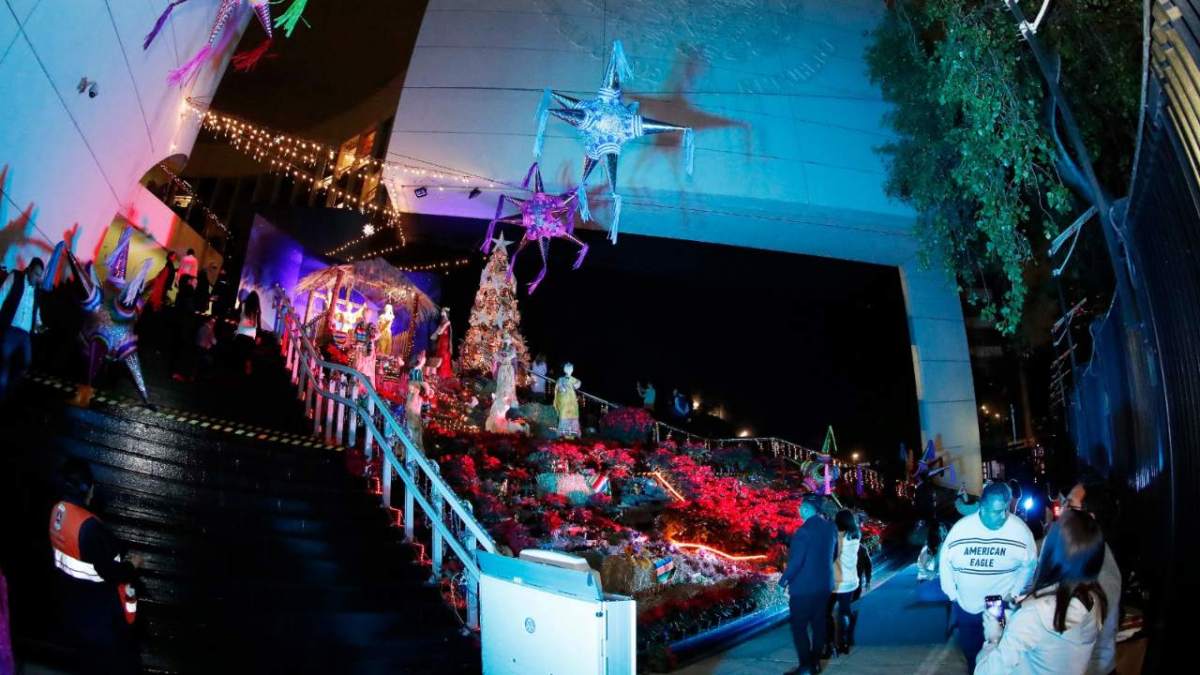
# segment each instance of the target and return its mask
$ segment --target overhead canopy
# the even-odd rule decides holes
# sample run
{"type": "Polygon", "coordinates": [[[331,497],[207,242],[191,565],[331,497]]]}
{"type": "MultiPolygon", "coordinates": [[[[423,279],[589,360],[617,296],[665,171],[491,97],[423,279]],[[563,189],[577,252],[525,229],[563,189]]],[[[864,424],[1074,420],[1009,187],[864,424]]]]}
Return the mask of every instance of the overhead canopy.
{"type": "Polygon", "coordinates": [[[412,282],[405,273],[380,258],[327,267],[311,273],[301,278],[295,289],[297,294],[330,290],[337,281],[337,277],[341,272],[343,288],[355,290],[369,301],[379,305],[389,303],[398,309],[411,309],[415,305],[418,320],[425,320],[436,314],[438,308],[429,296],[412,282]]]}

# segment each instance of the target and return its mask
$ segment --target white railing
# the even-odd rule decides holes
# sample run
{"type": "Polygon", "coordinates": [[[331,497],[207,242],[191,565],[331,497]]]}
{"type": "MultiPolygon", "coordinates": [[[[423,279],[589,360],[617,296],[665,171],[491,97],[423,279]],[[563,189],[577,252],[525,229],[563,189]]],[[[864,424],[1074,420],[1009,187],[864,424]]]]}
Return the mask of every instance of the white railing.
{"type": "Polygon", "coordinates": [[[495,542],[474,517],[470,502],[458,497],[440,475],[439,467],[414,446],[405,428],[365,376],[353,368],[323,360],[313,344],[299,317],[285,297],[277,306],[277,322],[285,363],[308,415],[312,419],[314,436],[324,436],[326,443],[363,449],[369,471],[376,452],[382,453],[380,485],[383,507],[391,509],[393,483],[398,476],[404,490],[403,523],[405,539],[413,543],[417,507],[429,523],[430,539],[431,584],[439,584],[443,576],[445,555],[452,555],[462,565],[466,591],[466,625],[471,630],[479,629],[478,594],[480,572],[475,556],[477,549],[495,553],[495,542]]]}

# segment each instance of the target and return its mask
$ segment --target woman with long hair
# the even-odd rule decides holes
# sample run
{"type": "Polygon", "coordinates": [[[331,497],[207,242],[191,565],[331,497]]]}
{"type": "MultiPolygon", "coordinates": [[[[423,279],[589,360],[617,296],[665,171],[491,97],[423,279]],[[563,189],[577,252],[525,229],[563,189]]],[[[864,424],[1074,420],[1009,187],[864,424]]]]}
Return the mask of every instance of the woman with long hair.
{"type": "Polygon", "coordinates": [[[252,372],[252,363],[251,359],[258,336],[261,319],[261,303],[258,292],[251,290],[242,303],[235,335],[236,352],[245,374],[249,376],[252,372]]]}
{"type": "Polygon", "coordinates": [[[917,570],[917,580],[921,582],[935,579],[938,575],[938,557],[941,544],[946,534],[944,527],[935,520],[928,523],[926,527],[926,541],[918,557],[917,570]]]}
{"type": "Polygon", "coordinates": [[[836,513],[834,521],[838,533],[833,564],[834,580],[834,590],[830,600],[829,613],[834,630],[827,633],[831,641],[825,651],[831,653],[835,647],[839,654],[848,654],[850,648],[852,619],[851,604],[860,584],[859,573],[859,552],[861,544],[861,532],[857,519],[852,511],[844,508],[836,513]]]}
{"type": "Polygon", "coordinates": [[[990,608],[984,612],[985,643],[977,661],[975,675],[1085,674],[1092,662],[1108,603],[1118,600],[1107,598],[1097,579],[1104,560],[1105,544],[1099,525],[1090,515],[1081,511],[1067,510],[1051,529],[1043,543],[1033,590],[1016,604],[1016,609],[1006,621],[1000,621],[990,608]]]}

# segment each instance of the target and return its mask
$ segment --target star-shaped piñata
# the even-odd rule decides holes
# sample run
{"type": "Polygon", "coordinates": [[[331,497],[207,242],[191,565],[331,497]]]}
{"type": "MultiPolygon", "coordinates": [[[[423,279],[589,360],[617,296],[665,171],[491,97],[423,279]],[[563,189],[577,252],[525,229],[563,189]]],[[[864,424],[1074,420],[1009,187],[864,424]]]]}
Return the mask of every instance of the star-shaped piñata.
{"type": "Polygon", "coordinates": [[[589,248],[572,233],[577,206],[575,202],[578,193],[575,189],[559,194],[550,194],[545,191],[539,165],[535,162],[530,168],[522,184],[522,189],[528,189],[532,178],[535,187],[528,198],[518,198],[501,193],[495,215],[489,225],[483,248],[485,254],[489,252],[494,241],[492,237],[497,222],[522,226],[525,231],[517,251],[513,255],[508,274],[510,279],[518,256],[530,242],[537,242],[542,257],[543,267],[534,281],[529,284],[528,292],[533,293],[547,273],[548,251],[551,239],[559,237],[569,240],[578,246],[580,250],[573,267],[578,270],[589,248]],[[503,218],[499,217],[506,201],[517,207],[521,214],[503,218]]]}
{"type": "Polygon", "coordinates": [[[602,85],[594,99],[582,101],[546,88],[537,115],[538,127],[534,150],[535,157],[540,157],[546,124],[550,114],[576,127],[584,144],[585,156],[581,181],[577,189],[580,213],[585,220],[590,218],[586,195],[586,182],[599,161],[604,159],[614,206],[612,223],[610,227],[610,240],[616,243],[621,209],[621,198],[617,191],[617,165],[622,146],[629,141],[647,135],[668,132],[682,132],[688,176],[693,172],[693,129],[643,117],[639,112],[637,101],[627,104],[622,101],[621,81],[630,77],[630,69],[620,41],[614,41],[612,54],[606,69],[602,85]],[[552,100],[564,107],[551,109],[550,105],[552,100]]]}

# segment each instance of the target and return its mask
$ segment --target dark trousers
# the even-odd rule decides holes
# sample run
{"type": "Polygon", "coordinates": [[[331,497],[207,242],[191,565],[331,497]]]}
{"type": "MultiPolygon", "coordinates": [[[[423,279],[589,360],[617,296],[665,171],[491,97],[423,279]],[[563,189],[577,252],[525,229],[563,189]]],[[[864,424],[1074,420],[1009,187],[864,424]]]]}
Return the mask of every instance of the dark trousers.
{"type": "Polygon", "coordinates": [[[818,661],[818,654],[813,650],[823,648],[826,641],[825,617],[828,600],[828,595],[792,595],[789,599],[790,622],[794,643],[799,661],[800,672],[813,672],[818,661]],[[811,642],[809,636],[809,629],[812,633],[811,642]]]}
{"type": "Polygon", "coordinates": [[[967,661],[967,673],[974,673],[977,657],[982,648],[984,640],[982,614],[972,614],[964,611],[956,601],[953,605],[954,617],[957,628],[957,642],[967,661]]]}
{"type": "Polygon", "coordinates": [[[19,328],[7,327],[0,338],[0,401],[7,396],[10,385],[14,385],[23,376],[24,372],[32,363],[32,349],[30,333],[19,328]],[[20,360],[19,364],[15,362],[18,357],[20,360]]]}
{"type": "Polygon", "coordinates": [[[827,639],[836,640],[836,644],[830,645],[842,649],[848,649],[852,641],[851,635],[852,617],[851,605],[855,591],[843,593],[835,593],[831,595],[828,604],[826,624],[827,639]]]}

